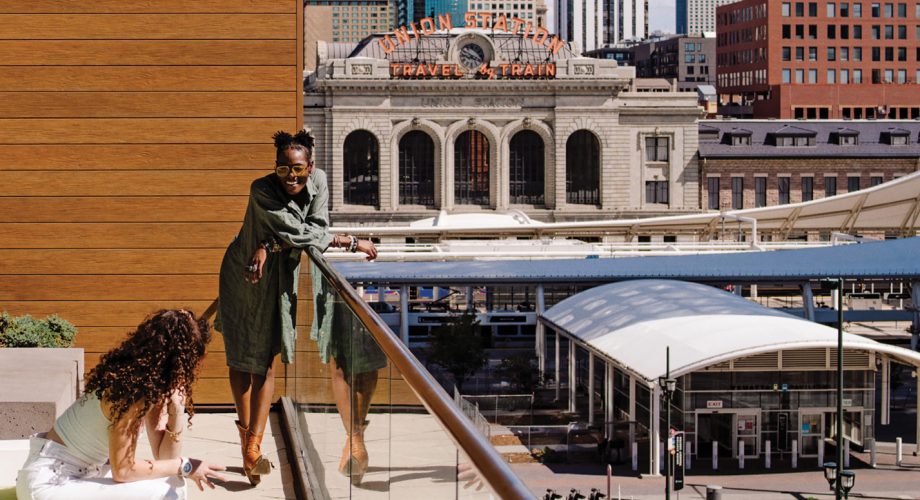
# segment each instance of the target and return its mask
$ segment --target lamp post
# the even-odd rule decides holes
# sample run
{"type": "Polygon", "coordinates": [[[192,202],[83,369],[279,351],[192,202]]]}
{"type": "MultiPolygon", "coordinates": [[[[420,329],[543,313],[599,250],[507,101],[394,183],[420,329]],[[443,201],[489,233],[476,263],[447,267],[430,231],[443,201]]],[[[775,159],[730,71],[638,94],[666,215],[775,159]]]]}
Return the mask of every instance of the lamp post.
{"type": "Polygon", "coordinates": [[[852,471],[840,471],[838,475],[837,463],[830,462],[824,464],[824,469],[825,477],[829,484],[832,490],[839,492],[842,490],[843,497],[848,499],[848,494],[855,484],[855,473],[852,471]]]}
{"type": "MultiPolygon", "coordinates": [[[[843,331],[842,327],[843,319],[843,307],[842,300],[844,283],[842,277],[821,280],[828,285],[835,285],[837,296],[837,308],[838,314],[837,329],[838,333],[837,366],[837,401],[836,438],[837,458],[836,463],[830,463],[824,464],[825,470],[825,477],[834,488],[836,500],[841,500],[845,495],[842,485],[842,481],[836,478],[842,478],[843,452],[843,428],[842,424],[843,420],[843,331]],[[832,475],[829,466],[833,466],[834,470],[832,475]]],[[[855,483],[855,474],[853,479],[855,483]]]]}
{"type": "MultiPolygon", "coordinates": [[[[670,378],[669,355],[669,345],[666,349],[666,377],[659,377],[659,385],[664,393],[666,402],[666,443],[670,444],[671,426],[671,418],[670,408],[672,396],[676,389],[676,380],[670,378]]],[[[666,445],[665,456],[666,484],[665,493],[665,499],[670,500],[671,480],[671,457],[670,450],[666,445]]]]}

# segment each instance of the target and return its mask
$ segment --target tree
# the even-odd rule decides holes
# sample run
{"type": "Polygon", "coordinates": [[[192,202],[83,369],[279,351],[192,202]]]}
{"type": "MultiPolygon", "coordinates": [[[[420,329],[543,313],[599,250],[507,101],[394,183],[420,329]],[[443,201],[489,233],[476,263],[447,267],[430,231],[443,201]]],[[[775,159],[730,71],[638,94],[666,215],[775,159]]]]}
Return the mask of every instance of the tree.
{"type": "Polygon", "coordinates": [[[515,390],[521,393],[531,393],[542,386],[542,382],[540,379],[539,369],[536,363],[537,359],[533,350],[512,355],[502,360],[495,374],[508,380],[515,390]]]}
{"type": "Polygon", "coordinates": [[[459,315],[453,315],[445,318],[445,323],[431,331],[428,338],[427,361],[437,365],[453,375],[457,385],[458,391],[462,392],[462,384],[484,366],[487,360],[481,337],[476,333],[479,329],[479,322],[474,313],[466,313],[459,315]]]}

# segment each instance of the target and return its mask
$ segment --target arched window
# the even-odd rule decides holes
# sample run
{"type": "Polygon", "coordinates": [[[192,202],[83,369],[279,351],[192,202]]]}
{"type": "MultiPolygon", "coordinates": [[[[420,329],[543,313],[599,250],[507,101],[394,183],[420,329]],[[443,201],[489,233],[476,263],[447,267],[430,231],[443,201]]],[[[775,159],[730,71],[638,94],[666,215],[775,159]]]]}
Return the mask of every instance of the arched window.
{"type": "Polygon", "coordinates": [[[345,204],[377,206],[379,189],[378,185],[379,155],[378,141],[369,131],[359,130],[348,135],[344,141],[343,176],[343,200],[345,204]]]}
{"type": "Polygon", "coordinates": [[[489,142],[485,135],[475,130],[470,130],[459,134],[455,146],[454,182],[455,204],[489,205],[489,142]]]}
{"type": "Polygon", "coordinates": [[[429,207],[435,207],[434,188],[434,174],[435,170],[434,151],[434,143],[430,136],[422,131],[415,130],[407,133],[400,139],[398,147],[399,151],[399,204],[423,205],[429,207]]]}
{"type": "Polygon", "coordinates": [[[595,135],[587,130],[578,130],[568,138],[566,148],[566,202],[572,204],[599,204],[600,200],[599,193],[600,164],[599,159],[599,142],[595,135]]]}
{"type": "Polygon", "coordinates": [[[538,133],[530,130],[524,130],[515,134],[510,141],[509,163],[510,169],[510,204],[529,204],[540,205],[544,204],[544,142],[538,133]]]}

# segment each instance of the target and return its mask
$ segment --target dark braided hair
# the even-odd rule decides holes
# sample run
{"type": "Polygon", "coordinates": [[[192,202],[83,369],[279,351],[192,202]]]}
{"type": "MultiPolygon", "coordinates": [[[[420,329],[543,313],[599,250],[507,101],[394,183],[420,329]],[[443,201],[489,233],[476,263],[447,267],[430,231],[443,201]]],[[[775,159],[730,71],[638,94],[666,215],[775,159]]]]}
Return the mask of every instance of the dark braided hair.
{"type": "Polygon", "coordinates": [[[274,144],[278,151],[293,149],[305,150],[306,157],[308,160],[312,158],[312,153],[314,146],[315,140],[312,134],[305,130],[300,130],[294,135],[281,131],[276,132],[273,137],[274,144]]]}
{"type": "Polygon", "coordinates": [[[108,401],[112,406],[113,421],[124,417],[131,406],[140,401],[141,405],[137,414],[128,416],[135,418],[129,427],[131,435],[136,435],[149,409],[164,403],[177,388],[185,393],[186,407],[190,417],[194,416],[193,390],[207,346],[211,338],[210,327],[205,319],[196,319],[192,313],[182,310],[169,309],[157,311],[146,318],[120,345],[102,356],[99,364],[90,371],[85,380],[85,393],[93,393],[101,401],[108,401]]]}

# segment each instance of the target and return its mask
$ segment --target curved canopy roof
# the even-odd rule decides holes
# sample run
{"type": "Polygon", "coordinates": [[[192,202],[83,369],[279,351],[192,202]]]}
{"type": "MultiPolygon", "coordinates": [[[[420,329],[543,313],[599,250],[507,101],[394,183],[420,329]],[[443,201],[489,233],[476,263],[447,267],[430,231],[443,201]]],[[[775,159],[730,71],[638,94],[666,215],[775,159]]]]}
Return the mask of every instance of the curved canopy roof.
{"type": "MultiPolygon", "coordinates": [[[[775,351],[837,346],[837,329],[801,319],[710,286],[672,280],[635,280],[600,286],[569,297],[546,311],[540,318],[543,323],[587,345],[640,377],[653,381],[666,374],[666,347],[670,346],[671,376],[675,377],[731,359],[775,351]]],[[[903,348],[888,345],[844,332],[844,348],[883,353],[906,364],[920,366],[920,354],[903,348]]]]}

